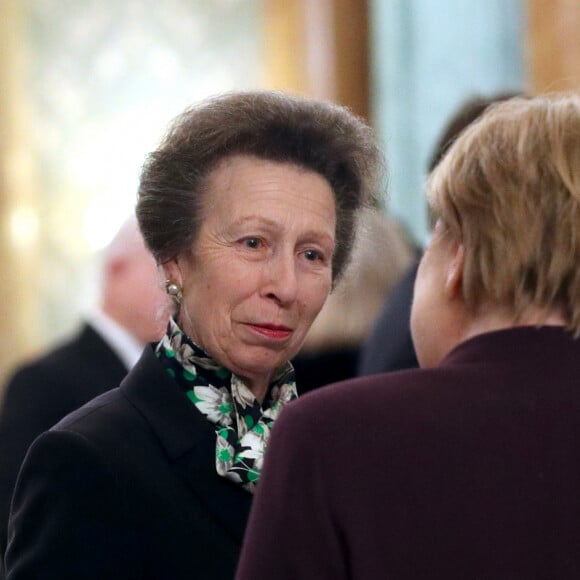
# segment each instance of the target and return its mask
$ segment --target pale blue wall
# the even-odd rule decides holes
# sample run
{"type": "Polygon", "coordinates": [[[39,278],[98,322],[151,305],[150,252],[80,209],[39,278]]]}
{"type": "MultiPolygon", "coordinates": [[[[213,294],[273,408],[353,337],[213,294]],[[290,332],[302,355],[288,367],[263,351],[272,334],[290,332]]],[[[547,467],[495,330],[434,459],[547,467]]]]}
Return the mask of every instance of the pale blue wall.
{"type": "Polygon", "coordinates": [[[427,163],[433,146],[448,117],[462,101],[475,94],[487,94],[507,90],[521,90],[525,89],[522,34],[525,16],[521,0],[371,0],[372,107],[374,124],[384,144],[389,164],[388,207],[390,212],[401,221],[420,243],[427,238],[426,207],[422,189],[427,163]]]}

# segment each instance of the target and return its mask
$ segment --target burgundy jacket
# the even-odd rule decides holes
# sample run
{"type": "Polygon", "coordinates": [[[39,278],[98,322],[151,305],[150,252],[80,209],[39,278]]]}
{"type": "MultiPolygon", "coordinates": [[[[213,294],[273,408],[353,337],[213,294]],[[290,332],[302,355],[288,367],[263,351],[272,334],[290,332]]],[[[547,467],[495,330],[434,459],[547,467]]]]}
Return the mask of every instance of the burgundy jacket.
{"type": "Polygon", "coordinates": [[[263,474],[252,510],[238,571],[237,579],[407,579],[564,580],[580,578],[580,342],[559,327],[522,327],[480,335],[460,345],[435,369],[403,371],[346,381],[308,394],[285,410],[272,433],[263,474]]]}

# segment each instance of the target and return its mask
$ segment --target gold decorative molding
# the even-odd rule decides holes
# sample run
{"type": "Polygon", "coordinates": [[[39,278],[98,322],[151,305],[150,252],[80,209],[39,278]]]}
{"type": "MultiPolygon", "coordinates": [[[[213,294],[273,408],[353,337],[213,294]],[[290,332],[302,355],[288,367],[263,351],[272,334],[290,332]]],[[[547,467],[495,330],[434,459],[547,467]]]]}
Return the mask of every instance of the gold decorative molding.
{"type": "Polygon", "coordinates": [[[265,84],[268,88],[300,93],[319,98],[331,100],[350,107],[354,112],[368,118],[369,106],[368,12],[368,0],[265,0],[263,12],[265,84]]]}

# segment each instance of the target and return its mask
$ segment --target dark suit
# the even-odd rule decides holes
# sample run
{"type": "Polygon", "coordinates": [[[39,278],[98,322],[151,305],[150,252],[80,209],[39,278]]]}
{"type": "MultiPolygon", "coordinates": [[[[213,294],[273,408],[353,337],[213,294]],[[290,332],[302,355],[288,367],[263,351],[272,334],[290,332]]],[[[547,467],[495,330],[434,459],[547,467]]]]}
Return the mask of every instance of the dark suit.
{"type": "Polygon", "coordinates": [[[96,579],[231,579],[233,575],[252,496],[239,486],[217,475],[215,468],[215,428],[191,403],[176,383],[163,369],[149,345],[136,366],[118,388],[102,395],[75,412],[34,442],[23,465],[14,495],[6,563],[9,580],[36,578],[65,580],[69,578],[96,579]]]}
{"type": "Polygon", "coordinates": [[[568,580],[580,578],[580,341],[556,327],[528,327],[483,334],[461,344],[435,369],[405,371],[357,379],[313,392],[286,408],[273,431],[244,544],[238,579],[347,579],[568,580]]]}
{"type": "Polygon", "coordinates": [[[343,347],[320,352],[301,352],[292,361],[295,370],[297,390],[300,396],[319,387],[351,378],[356,377],[356,368],[359,351],[356,347],[343,347]]]}
{"type": "MultiPolygon", "coordinates": [[[[86,323],[74,338],[41,358],[18,369],[6,387],[0,418],[0,562],[6,546],[6,530],[11,496],[19,469],[28,447],[39,434],[47,430],[69,413],[96,396],[118,385],[128,370],[115,353],[94,329],[86,323]]],[[[0,564],[0,579],[2,574],[0,564]]]]}

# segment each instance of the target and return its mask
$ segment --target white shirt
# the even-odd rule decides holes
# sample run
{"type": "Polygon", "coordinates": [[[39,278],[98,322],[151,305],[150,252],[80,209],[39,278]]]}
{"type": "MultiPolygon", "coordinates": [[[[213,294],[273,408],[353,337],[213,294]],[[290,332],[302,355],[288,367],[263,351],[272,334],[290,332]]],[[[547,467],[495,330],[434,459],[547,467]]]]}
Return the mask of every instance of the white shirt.
{"type": "Polygon", "coordinates": [[[88,315],[88,321],[92,326],[118,356],[128,369],[132,368],[140,357],[144,347],[140,342],[123,327],[106,314],[101,309],[95,309],[88,315]]]}

